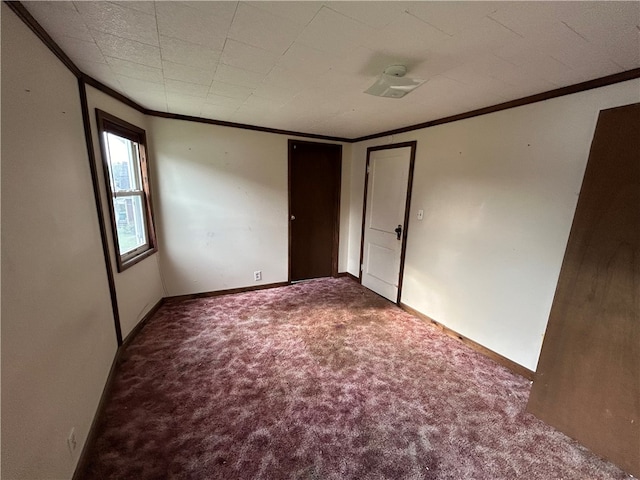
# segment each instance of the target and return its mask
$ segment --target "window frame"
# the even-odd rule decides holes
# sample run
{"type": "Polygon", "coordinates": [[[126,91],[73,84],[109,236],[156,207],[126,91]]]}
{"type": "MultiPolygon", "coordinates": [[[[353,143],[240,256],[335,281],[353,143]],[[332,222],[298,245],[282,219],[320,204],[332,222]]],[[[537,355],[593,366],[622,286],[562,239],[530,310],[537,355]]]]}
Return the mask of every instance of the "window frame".
{"type": "Polygon", "coordinates": [[[115,258],[118,272],[122,272],[158,251],[157,244],[151,194],[149,167],[147,152],[146,133],[143,129],[99,109],[96,109],[96,115],[100,148],[102,159],[106,192],[108,201],[115,258]],[[134,142],[138,144],[140,180],[142,191],[134,190],[124,194],[113,190],[111,179],[109,150],[106,144],[106,133],[110,133],[134,142]],[[131,251],[124,254],[120,253],[117,224],[117,217],[113,200],[119,196],[137,196],[141,198],[147,242],[131,251]]]}

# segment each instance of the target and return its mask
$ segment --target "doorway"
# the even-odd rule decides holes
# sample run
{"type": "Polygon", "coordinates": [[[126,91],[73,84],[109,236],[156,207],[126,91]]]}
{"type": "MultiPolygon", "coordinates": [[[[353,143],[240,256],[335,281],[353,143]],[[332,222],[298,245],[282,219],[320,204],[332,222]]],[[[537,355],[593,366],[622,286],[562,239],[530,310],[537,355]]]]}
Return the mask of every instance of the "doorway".
{"type": "Polygon", "coordinates": [[[360,257],[360,282],[366,287],[395,303],[400,302],[403,275],[412,183],[417,141],[367,148],[367,154],[362,231],[362,239],[360,257]]]}
{"type": "Polygon", "coordinates": [[[289,170],[289,278],[290,282],[338,275],[339,210],[341,183],[342,151],[341,145],[289,140],[288,166],[289,170]]]}

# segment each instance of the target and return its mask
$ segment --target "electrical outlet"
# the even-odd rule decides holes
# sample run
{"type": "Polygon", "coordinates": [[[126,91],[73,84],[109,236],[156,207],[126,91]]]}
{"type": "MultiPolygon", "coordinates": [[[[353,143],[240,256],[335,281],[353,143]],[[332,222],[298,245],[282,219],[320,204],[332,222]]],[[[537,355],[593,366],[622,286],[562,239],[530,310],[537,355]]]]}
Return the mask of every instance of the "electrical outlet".
{"type": "Polygon", "coordinates": [[[254,279],[255,281],[259,281],[262,280],[262,272],[260,271],[255,271],[254,274],[254,279]]]}
{"type": "Polygon", "coordinates": [[[68,436],[67,441],[68,447],[71,454],[73,456],[77,447],[77,443],[75,431],[75,428],[72,428],[68,436]]]}

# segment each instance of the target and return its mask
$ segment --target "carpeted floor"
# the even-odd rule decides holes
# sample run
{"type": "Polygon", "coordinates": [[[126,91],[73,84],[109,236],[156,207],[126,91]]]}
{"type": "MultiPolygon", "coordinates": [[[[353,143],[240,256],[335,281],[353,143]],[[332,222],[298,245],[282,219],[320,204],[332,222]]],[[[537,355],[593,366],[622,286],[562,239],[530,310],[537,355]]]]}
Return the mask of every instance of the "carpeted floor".
{"type": "Polygon", "coordinates": [[[531,382],[516,375],[346,278],[317,280],[270,290],[165,304],[128,347],[124,355],[85,477],[91,479],[456,479],[498,480],[503,479],[623,479],[629,476],[524,411],[531,382]]]}

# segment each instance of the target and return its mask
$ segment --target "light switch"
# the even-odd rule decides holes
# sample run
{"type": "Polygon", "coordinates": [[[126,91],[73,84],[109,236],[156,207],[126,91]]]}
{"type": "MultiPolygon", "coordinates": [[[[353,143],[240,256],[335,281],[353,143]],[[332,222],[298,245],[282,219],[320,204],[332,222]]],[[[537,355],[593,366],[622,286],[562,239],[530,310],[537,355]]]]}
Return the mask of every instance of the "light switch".
{"type": "Polygon", "coordinates": [[[422,220],[424,216],[424,209],[423,211],[422,209],[418,211],[417,216],[418,220],[422,220]]]}

